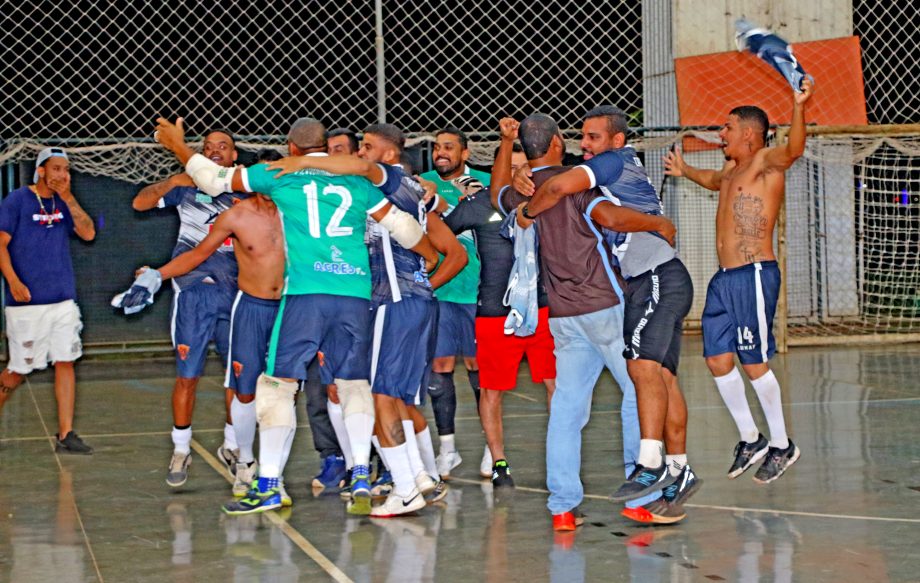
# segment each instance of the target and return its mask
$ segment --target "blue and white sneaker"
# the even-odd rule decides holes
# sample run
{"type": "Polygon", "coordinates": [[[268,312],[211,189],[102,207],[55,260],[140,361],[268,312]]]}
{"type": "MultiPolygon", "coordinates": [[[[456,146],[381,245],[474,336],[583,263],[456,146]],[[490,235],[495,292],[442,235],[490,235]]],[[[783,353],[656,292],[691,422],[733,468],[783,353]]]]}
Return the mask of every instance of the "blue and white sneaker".
{"type": "Polygon", "coordinates": [[[675,477],[671,476],[668,470],[668,465],[663,461],[658,468],[647,468],[637,463],[635,469],[628,479],[618,489],[611,497],[612,502],[623,502],[639,498],[660,490],[675,482],[675,477]]]}
{"type": "Polygon", "coordinates": [[[362,515],[369,515],[371,511],[371,487],[369,479],[369,470],[368,466],[362,465],[355,465],[352,471],[351,494],[351,499],[346,509],[349,514],[362,515]]]}
{"type": "Polygon", "coordinates": [[[260,513],[270,510],[274,510],[282,507],[282,497],[280,491],[278,478],[264,478],[260,477],[253,488],[241,499],[224,505],[222,509],[227,515],[242,515],[260,513]]]}
{"type": "Polygon", "coordinates": [[[330,455],[323,459],[322,467],[320,473],[313,478],[312,483],[312,488],[340,488],[346,475],[345,459],[342,456],[330,455]]]}

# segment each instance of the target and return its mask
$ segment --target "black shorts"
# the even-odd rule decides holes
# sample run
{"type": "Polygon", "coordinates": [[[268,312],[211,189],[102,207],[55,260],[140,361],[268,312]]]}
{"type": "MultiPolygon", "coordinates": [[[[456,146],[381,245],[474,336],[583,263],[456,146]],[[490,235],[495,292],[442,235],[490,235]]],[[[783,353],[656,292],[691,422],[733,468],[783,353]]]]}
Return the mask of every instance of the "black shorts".
{"type": "Polygon", "coordinates": [[[676,375],[679,361],[683,320],[690,310],[693,299],[693,285],[690,275],[680,259],[674,258],[652,270],[630,279],[625,292],[624,343],[624,359],[645,359],[657,362],[676,375]]]}

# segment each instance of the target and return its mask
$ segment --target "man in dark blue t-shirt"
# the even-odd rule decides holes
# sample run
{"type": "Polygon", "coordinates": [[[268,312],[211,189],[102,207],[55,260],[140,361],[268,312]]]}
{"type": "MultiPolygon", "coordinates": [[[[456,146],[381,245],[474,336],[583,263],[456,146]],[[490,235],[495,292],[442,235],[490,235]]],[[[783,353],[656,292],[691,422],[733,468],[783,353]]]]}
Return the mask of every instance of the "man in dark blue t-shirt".
{"type": "Polygon", "coordinates": [[[10,353],[9,365],[0,375],[0,409],[27,373],[45,368],[49,362],[54,364],[59,431],[56,437],[56,451],[60,453],[91,454],[93,449],[86,445],[73,430],[75,395],[75,376],[73,364],[82,354],[80,312],[76,302],[75,278],[69,250],[70,232],[89,242],[96,236],[93,221],[77,202],[70,189],[71,181],[67,156],[62,148],[46,148],[38,154],[33,185],[13,190],[0,206],[0,268],[6,281],[7,306],[5,310],[10,353]]]}

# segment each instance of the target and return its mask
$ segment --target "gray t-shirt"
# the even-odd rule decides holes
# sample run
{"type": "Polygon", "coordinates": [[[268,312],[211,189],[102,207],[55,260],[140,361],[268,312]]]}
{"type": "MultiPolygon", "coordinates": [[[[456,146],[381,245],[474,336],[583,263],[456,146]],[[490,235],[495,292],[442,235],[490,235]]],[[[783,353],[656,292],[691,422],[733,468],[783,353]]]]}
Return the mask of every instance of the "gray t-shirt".
{"type": "MultiPolygon", "coordinates": [[[[623,286],[612,266],[611,252],[601,232],[601,227],[590,218],[590,211],[598,204],[614,204],[597,189],[591,189],[565,197],[552,208],[540,214],[536,220],[541,268],[549,300],[550,317],[570,317],[596,312],[619,304],[623,286]]],[[[508,187],[498,198],[503,212],[509,213],[528,198],[508,187]]],[[[536,189],[552,176],[568,170],[564,167],[547,167],[534,171],[533,179],[536,189]]]]}

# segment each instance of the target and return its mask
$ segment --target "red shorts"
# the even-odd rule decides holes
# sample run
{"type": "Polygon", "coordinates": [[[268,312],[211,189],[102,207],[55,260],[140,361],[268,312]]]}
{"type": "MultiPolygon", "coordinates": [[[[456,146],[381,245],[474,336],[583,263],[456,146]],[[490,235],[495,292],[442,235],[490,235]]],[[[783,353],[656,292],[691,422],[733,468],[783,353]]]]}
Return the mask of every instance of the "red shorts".
{"type": "Polygon", "coordinates": [[[548,308],[539,308],[538,325],[534,335],[525,337],[504,334],[505,317],[477,317],[475,321],[475,331],[477,347],[477,360],[480,371],[480,385],[482,389],[499,390],[510,390],[516,387],[518,369],[521,361],[526,353],[532,380],[537,384],[547,379],[555,379],[556,373],[553,338],[548,325],[548,308]]]}

